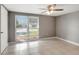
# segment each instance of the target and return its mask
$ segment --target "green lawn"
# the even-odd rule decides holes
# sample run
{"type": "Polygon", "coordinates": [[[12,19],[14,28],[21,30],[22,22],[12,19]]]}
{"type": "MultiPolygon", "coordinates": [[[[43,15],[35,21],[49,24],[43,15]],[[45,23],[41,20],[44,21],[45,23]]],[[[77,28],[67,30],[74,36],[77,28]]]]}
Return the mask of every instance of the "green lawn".
{"type": "Polygon", "coordinates": [[[38,32],[37,31],[34,31],[30,32],[30,35],[38,35],[38,32]]]}

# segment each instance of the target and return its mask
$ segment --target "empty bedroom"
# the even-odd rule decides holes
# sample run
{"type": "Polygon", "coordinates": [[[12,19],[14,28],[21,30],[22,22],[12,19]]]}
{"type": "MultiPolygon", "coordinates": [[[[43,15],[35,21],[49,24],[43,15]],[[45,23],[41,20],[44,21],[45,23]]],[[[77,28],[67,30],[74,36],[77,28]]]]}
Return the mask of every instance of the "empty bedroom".
{"type": "Polygon", "coordinates": [[[79,55],[79,4],[0,4],[0,54],[3,55],[79,55]]]}

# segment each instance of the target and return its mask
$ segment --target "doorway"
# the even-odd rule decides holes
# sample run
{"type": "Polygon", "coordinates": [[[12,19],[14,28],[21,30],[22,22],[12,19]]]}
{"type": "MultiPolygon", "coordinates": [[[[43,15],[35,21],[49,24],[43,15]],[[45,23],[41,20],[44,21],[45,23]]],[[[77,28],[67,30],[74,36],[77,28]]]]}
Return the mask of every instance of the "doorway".
{"type": "Polygon", "coordinates": [[[20,15],[16,15],[15,17],[16,23],[15,21],[16,25],[15,28],[16,26],[16,34],[15,32],[16,36],[14,37],[16,37],[16,41],[28,41],[29,39],[29,41],[33,40],[37,40],[39,37],[39,17],[31,16],[26,16],[20,15]]]}

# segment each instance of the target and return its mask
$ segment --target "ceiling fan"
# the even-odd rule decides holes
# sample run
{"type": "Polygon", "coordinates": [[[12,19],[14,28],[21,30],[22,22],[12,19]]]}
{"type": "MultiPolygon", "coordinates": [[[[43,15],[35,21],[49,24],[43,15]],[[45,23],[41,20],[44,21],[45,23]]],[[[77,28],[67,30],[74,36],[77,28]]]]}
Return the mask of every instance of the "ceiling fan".
{"type": "Polygon", "coordinates": [[[63,11],[63,9],[58,9],[60,8],[56,9],[56,4],[50,4],[52,5],[48,5],[46,9],[45,8],[41,8],[39,9],[44,10],[44,11],[40,13],[45,13],[52,14],[54,10],[55,11],[63,11]]]}

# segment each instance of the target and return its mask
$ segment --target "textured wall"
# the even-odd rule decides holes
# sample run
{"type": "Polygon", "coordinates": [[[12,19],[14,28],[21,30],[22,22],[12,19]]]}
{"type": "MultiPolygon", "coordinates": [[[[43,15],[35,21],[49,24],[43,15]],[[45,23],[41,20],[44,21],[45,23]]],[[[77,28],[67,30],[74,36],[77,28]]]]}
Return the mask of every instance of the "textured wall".
{"type": "Polygon", "coordinates": [[[40,25],[38,26],[40,26],[39,33],[40,37],[54,37],[55,35],[55,18],[54,17],[44,16],[40,16],[39,18],[40,20],[39,21],[40,25]]]}
{"type": "Polygon", "coordinates": [[[39,36],[42,37],[50,37],[55,36],[55,21],[54,17],[49,16],[37,15],[31,14],[21,13],[13,12],[9,12],[9,41],[15,41],[15,15],[19,15],[32,16],[38,16],[39,18],[39,28],[40,26],[39,31],[39,36]]]}
{"type": "Polygon", "coordinates": [[[79,12],[75,12],[73,13],[72,13],[64,15],[57,17],[56,18],[56,36],[63,38],[66,40],[75,41],[73,42],[78,42],[79,44],[79,12]]]}

